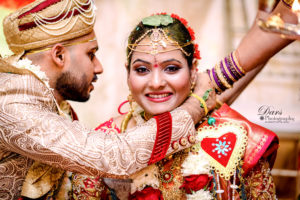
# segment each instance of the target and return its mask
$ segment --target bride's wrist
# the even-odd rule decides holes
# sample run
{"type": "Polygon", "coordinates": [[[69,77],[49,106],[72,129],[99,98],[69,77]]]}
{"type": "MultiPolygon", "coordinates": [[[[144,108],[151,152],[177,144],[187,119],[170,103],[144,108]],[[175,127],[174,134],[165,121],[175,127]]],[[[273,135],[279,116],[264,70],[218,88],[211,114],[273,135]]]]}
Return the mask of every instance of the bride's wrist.
{"type": "Polygon", "coordinates": [[[214,93],[213,89],[209,89],[205,91],[202,96],[200,96],[192,92],[190,96],[186,101],[181,107],[187,111],[191,116],[195,124],[196,124],[203,119],[202,118],[206,116],[208,113],[210,111],[214,109],[216,104],[216,99],[215,92],[214,93]]]}
{"type": "Polygon", "coordinates": [[[185,110],[189,113],[191,117],[194,122],[194,124],[196,124],[205,116],[205,112],[204,109],[199,106],[199,102],[196,98],[190,97],[179,107],[185,110]]]}

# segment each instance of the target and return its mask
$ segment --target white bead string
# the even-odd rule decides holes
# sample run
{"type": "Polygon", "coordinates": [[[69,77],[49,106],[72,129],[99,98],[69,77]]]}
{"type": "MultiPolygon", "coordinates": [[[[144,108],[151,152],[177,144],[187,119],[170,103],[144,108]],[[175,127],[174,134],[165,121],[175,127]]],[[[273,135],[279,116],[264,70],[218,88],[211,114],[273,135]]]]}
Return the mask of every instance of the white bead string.
{"type": "Polygon", "coordinates": [[[79,15],[79,17],[85,24],[90,25],[94,24],[95,23],[96,15],[95,14],[92,16],[93,18],[91,22],[86,21],[86,19],[79,15]]]}
{"type": "Polygon", "coordinates": [[[93,8],[94,3],[92,3],[94,2],[90,0],[88,1],[86,2],[88,3],[82,3],[75,0],[76,1],[72,0],[72,1],[76,6],[77,7],[84,10],[82,7],[86,6],[89,6],[90,7],[84,11],[86,12],[90,12],[93,8]],[[93,5],[91,6],[88,5],[93,5]]]}
{"type": "Polygon", "coordinates": [[[230,185],[227,185],[227,199],[230,200],[230,185]]]}
{"type": "Polygon", "coordinates": [[[78,18],[77,16],[72,25],[70,26],[69,27],[69,28],[62,32],[61,30],[55,30],[60,32],[56,33],[53,32],[55,31],[49,31],[46,26],[44,29],[44,26],[38,26],[40,29],[47,33],[51,35],[56,36],[62,35],[70,31],[76,23],[78,19],[78,18]]]}
{"type": "Polygon", "coordinates": [[[235,199],[234,194],[236,190],[238,187],[236,184],[236,179],[237,171],[235,171],[234,174],[233,180],[233,184],[230,185],[230,186],[232,190],[232,200],[234,200],[235,199]]]}
{"type": "Polygon", "coordinates": [[[221,194],[224,193],[224,190],[221,189],[220,184],[219,174],[217,172],[216,174],[217,178],[216,183],[217,181],[217,188],[216,192],[219,197],[220,200],[222,200],[222,198],[221,194]]]}
{"type": "Polygon", "coordinates": [[[91,4],[92,2],[92,4],[95,3],[91,0],[88,0],[86,3],[82,2],[81,2],[78,0],[72,0],[72,2],[76,4],[78,7],[82,6],[86,6],[91,4]],[[79,5],[81,6],[78,6],[79,5]]]}
{"type": "MultiPolygon", "coordinates": [[[[57,16],[59,16],[63,14],[66,10],[69,11],[70,11],[71,7],[71,3],[70,5],[69,1],[66,1],[66,3],[59,13],[55,16],[51,17],[45,17],[38,13],[35,13],[34,18],[37,17],[39,18],[37,19],[44,20],[42,19],[48,20],[52,20],[57,18],[57,16]]],[[[44,23],[50,23],[48,22],[44,21],[46,22],[44,23]]],[[[64,18],[65,17],[61,18],[64,19],[64,18]]]]}
{"type": "MultiPolygon", "coordinates": [[[[58,30],[66,26],[68,25],[66,24],[69,24],[72,19],[72,17],[68,18],[65,21],[65,17],[64,17],[59,20],[55,22],[48,22],[44,20],[39,17],[36,19],[34,19],[34,21],[37,25],[38,26],[42,26],[47,29],[52,30],[58,30]],[[65,22],[63,23],[59,26],[53,26],[55,25],[61,22],[63,22],[61,21],[65,22]]],[[[72,15],[73,17],[74,10],[72,11],[72,15]]]]}

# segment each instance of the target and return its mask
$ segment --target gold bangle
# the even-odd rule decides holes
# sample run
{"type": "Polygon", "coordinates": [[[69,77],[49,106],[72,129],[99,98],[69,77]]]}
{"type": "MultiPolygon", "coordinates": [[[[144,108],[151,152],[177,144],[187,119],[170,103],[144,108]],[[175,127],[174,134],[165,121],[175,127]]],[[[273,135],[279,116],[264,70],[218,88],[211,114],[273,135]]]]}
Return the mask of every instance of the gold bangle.
{"type": "Polygon", "coordinates": [[[190,96],[192,96],[199,100],[204,109],[205,113],[206,116],[208,113],[208,109],[206,103],[203,99],[203,98],[200,97],[194,93],[191,93],[190,96]]]}
{"type": "Polygon", "coordinates": [[[227,88],[231,88],[232,87],[226,80],[223,76],[222,72],[221,71],[220,64],[216,64],[215,69],[217,75],[223,85],[227,88]]]}
{"type": "MultiPolygon", "coordinates": [[[[241,67],[236,56],[236,52],[234,50],[232,54],[232,55],[235,63],[238,68],[243,74],[241,74],[242,76],[246,74],[245,70],[241,67]]],[[[238,72],[239,74],[239,71],[238,72]]]]}
{"type": "Polygon", "coordinates": [[[238,81],[233,77],[229,71],[227,66],[225,62],[225,59],[222,59],[223,66],[225,71],[229,77],[233,82],[234,82],[238,81]]]}

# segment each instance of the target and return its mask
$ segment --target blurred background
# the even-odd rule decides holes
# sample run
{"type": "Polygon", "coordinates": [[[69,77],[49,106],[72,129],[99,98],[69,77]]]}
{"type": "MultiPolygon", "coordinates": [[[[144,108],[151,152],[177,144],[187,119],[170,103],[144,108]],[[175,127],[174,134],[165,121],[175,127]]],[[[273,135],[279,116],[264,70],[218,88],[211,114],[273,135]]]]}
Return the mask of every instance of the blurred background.
{"type": "MultiPolygon", "coordinates": [[[[117,110],[120,103],[124,101],[129,93],[126,81],[125,57],[126,40],[130,32],[143,17],[159,12],[175,13],[186,19],[194,30],[201,54],[202,59],[199,63],[199,69],[211,68],[218,61],[237,47],[242,38],[254,21],[258,5],[256,0],[148,0],[95,0],[98,9],[95,28],[99,46],[97,55],[104,67],[104,73],[99,76],[90,100],[85,103],[71,102],[79,116],[80,121],[92,128],[114,116],[118,115],[117,110]]],[[[296,199],[300,191],[299,159],[300,139],[300,44],[298,40],[280,52],[270,60],[262,71],[234,103],[232,107],[253,122],[275,131],[280,136],[280,147],[275,165],[272,171],[276,184],[279,199],[296,199]],[[267,110],[267,113],[261,113],[260,110],[267,110]]],[[[0,0],[0,20],[13,10],[34,0],[0,0]]],[[[1,22],[0,33],[0,52],[2,56],[10,55],[4,37],[1,22]]]]}

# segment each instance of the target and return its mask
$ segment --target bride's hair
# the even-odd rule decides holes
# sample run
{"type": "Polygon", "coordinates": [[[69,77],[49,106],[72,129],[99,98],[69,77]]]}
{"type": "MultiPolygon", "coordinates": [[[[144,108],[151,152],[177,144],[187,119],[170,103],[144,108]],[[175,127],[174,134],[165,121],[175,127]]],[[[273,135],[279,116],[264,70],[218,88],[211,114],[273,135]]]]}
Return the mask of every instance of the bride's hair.
{"type": "MultiPolygon", "coordinates": [[[[148,31],[148,37],[152,33],[148,30],[154,29],[162,29],[166,34],[169,37],[174,41],[177,42],[186,53],[187,54],[183,53],[183,54],[187,60],[189,67],[192,67],[193,60],[194,58],[199,59],[200,59],[199,51],[198,50],[197,45],[192,42],[194,39],[194,34],[193,30],[189,27],[186,26],[187,23],[185,19],[180,18],[176,15],[172,14],[171,17],[173,18],[173,22],[168,24],[169,25],[162,25],[156,26],[146,25],[141,21],[133,30],[130,35],[128,39],[128,44],[133,44],[138,43],[137,40],[140,40],[143,36],[148,31]]],[[[132,50],[133,49],[128,46],[126,50],[129,66],[131,61],[132,53],[131,55],[132,50]]],[[[165,14],[157,14],[160,15],[167,15],[165,14]]]]}

